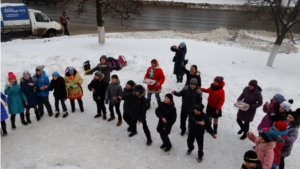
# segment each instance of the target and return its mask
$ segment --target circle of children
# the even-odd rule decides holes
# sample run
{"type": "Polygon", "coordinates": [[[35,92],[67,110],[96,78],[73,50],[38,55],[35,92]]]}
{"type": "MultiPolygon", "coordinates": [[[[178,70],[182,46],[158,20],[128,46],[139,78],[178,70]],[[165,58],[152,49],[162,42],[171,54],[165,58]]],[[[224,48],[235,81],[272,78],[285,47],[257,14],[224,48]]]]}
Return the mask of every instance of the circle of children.
{"type": "MultiPolygon", "coordinates": [[[[173,91],[165,95],[164,99],[161,103],[160,94],[165,78],[163,71],[160,67],[156,59],[151,60],[151,65],[147,70],[143,81],[148,83],[147,90],[141,85],[137,85],[134,81],[130,80],[126,83],[126,87],[122,90],[117,74],[110,76],[110,66],[105,55],[101,56],[99,64],[94,68],[86,72],[85,75],[90,75],[94,73],[94,78],[87,86],[90,91],[93,92],[93,98],[97,106],[97,113],[95,118],[103,117],[104,120],[111,121],[115,119],[114,108],[118,117],[117,127],[122,124],[122,116],[119,108],[121,100],[124,100],[123,107],[123,119],[128,125],[129,138],[137,134],[137,124],[142,123],[147,140],[146,144],[151,145],[152,141],[150,131],[147,125],[146,116],[146,112],[150,107],[151,99],[151,95],[155,94],[158,105],[155,111],[158,118],[157,132],[159,133],[163,143],[160,148],[167,152],[171,149],[172,145],[168,137],[175,122],[177,115],[173,100],[173,95],[182,97],[180,120],[181,135],[184,136],[186,131],[186,121],[188,117],[188,128],[189,130],[187,142],[188,149],[186,153],[188,156],[193,151],[195,138],[198,145],[198,162],[202,162],[203,152],[203,142],[205,130],[214,138],[216,138],[218,123],[218,118],[222,116],[222,106],[225,100],[225,93],[223,89],[225,83],[223,77],[219,76],[215,77],[209,88],[201,88],[201,82],[200,73],[197,69],[197,65],[192,65],[188,71],[185,66],[189,61],[184,59],[187,51],[185,43],[183,42],[178,46],[172,46],[170,50],[176,53],[173,59],[174,65],[174,73],[177,78],[177,83],[182,83],[183,75],[186,74],[186,81],[185,85],[181,91],[173,91]],[[202,102],[202,92],[208,93],[208,102],[205,114],[202,102]],[[109,104],[110,117],[107,120],[105,104],[109,104]]],[[[300,123],[299,117],[300,111],[291,111],[292,100],[286,101],[283,95],[277,94],[268,102],[263,105],[263,110],[266,114],[257,128],[259,136],[249,131],[249,123],[253,121],[256,111],[263,103],[261,90],[256,80],[251,80],[248,85],[243,90],[237,101],[236,105],[243,105],[239,110],[237,114],[237,122],[241,129],[237,133],[243,135],[239,138],[243,141],[246,137],[255,143],[254,151],[250,150],[244,154],[244,162],[241,168],[254,169],[274,169],[279,165],[280,169],[284,169],[284,158],[290,155],[293,145],[298,135],[298,130],[300,123]]],[[[49,91],[54,90],[55,106],[55,118],[60,116],[59,102],[61,103],[63,118],[68,116],[67,108],[65,104],[66,99],[70,99],[71,111],[75,113],[75,100],[77,100],[81,112],[84,112],[83,103],[81,99],[83,94],[83,80],[79,73],[75,68],[70,66],[66,68],[64,78],[57,72],[52,73],[52,79],[50,83],[43,66],[37,66],[33,76],[27,71],[23,71],[23,76],[18,85],[16,76],[11,72],[8,73],[8,78],[9,84],[5,86],[5,91],[1,95],[4,105],[8,105],[12,129],[16,129],[15,120],[17,114],[20,114],[22,124],[26,125],[31,123],[30,116],[30,109],[33,108],[38,122],[43,117],[44,113],[43,105],[44,104],[50,117],[53,115],[52,109],[48,99],[49,91]]],[[[3,136],[7,135],[6,125],[5,120],[8,116],[2,103],[1,105],[1,123],[3,136]]]]}

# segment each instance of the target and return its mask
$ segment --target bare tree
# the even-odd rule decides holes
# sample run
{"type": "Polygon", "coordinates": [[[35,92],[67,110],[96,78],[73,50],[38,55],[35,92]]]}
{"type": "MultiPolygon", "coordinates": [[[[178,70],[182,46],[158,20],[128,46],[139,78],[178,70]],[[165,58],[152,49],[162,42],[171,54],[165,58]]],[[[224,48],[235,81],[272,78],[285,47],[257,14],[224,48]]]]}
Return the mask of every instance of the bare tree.
{"type": "Polygon", "coordinates": [[[134,16],[136,16],[140,15],[140,10],[142,6],[142,0],[65,0],[64,2],[64,6],[67,7],[71,5],[76,5],[76,10],[74,11],[78,14],[76,15],[78,16],[84,12],[87,5],[91,5],[96,7],[97,22],[98,30],[98,43],[103,44],[105,43],[105,38],[104,19],[104,15],[109,17],[111,18],[115,18],[120,19],[122,27],[123,25],[123,20],[129,20],[133,19],[134,16]]]}
{"type": "Polygon", "coordinates": [[[250,5],[250,7],[254,7],[251,9],[255,12],[253,13],[255,17],[268,19],[274,21],[276,29],[276,33],[277,37],[275,42],[271,50],[267,64],[267,66],[268,66],[272,67],[273,64],[276,56],[281,45],[284,39],[284,38],[289,36],[294,43],[293,34],[291,28],[296,25],[300,25],[300,0],[248,0],[248,3],[245,5],[250,5]]]}

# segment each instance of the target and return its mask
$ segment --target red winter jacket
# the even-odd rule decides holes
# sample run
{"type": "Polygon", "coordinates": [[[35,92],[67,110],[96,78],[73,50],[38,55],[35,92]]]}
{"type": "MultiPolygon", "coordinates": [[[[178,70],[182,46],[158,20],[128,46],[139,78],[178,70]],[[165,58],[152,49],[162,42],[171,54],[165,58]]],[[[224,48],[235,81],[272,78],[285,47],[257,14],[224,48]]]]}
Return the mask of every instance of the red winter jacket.
{"type": "Polygon", "coordinates": [[[212,87],[205,89],[207,88],[201,88],[202,92],[209,93],[208,100],[208,105],[214,108],[216,108],[216,110],[220,110],[222,107],[224,103],[225,99],[225,93],[223,87],[225,86],[225,82],[224,81],[218,86],[220,87],[214,87],[212,83],[211,86],[212,87]],[[217,89],[214,89],[215,88],[217,89]]]}
{"type": "Polygon", "coordinates": [[[156,80],[156,83],[152,85],[147,84],[149,85],[147,87],[148,89],[148,93],[159,93],[161,92],[162,84],[164,83],[165,79],[165,77],[163,71],[159,66],[158,62],[155,64],[157,65],[154,69],[151,67],[148,68],[146,73],[144,77],[145,80],[146,78],[156,80]],[[157,85],[157,82],[159,82],[159,85],[157,85]]]}

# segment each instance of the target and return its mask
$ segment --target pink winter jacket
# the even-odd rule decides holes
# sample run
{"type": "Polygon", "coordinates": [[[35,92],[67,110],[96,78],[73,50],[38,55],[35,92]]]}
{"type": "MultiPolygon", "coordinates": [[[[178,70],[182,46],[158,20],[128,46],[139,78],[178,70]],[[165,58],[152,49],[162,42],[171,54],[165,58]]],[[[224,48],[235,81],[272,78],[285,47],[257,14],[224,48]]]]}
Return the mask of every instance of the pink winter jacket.
{"type": "Polygon", "coordinates": [[[276,144],[276,142],[260,143],[259,141],[259,137],[255,136],[252,132],[248,132],[247,135],[249,140],[250,140],[256,144],[255,149],[255,153],[256,151],[259,160],[261,161],[263,169],[270,169],[272,166],[273,161],[274,157],[274,153],[273,149],[275,148],[276,144]]]}

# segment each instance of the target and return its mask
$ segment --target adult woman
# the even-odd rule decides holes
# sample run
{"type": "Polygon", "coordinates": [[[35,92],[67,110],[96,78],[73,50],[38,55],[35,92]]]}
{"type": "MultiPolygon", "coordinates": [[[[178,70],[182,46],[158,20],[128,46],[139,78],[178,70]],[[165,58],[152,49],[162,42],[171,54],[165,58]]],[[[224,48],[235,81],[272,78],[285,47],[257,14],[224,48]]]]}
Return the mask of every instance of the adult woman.
{"type": "Polygon", "coordinates": [[[256,109],[262,105],[263,101],[261,93],[262,90],[258,85],[256,80],[251,80],[248,85],[249,86],[245,87],[242,93],[237,100],[238,101],[242,101],[248,104],[249,104],[249,108],[247,111],[239,110],[237,114],[237,122],[239,125],[241,129],[238,132],[238,134],[244,134],[239,138],[242,140],[243,140],[248,136],[246,135],[249,130],[249,123],[253,121],[256,111],[256,109]]]}
{"type": "Polygon", "coordinates": [[[197,66],[196,65],[192,65],[190,68],[190,70],[187,70],[186,67],[185,67],[188,62],[188,60],[187,60],[183,62],[181,66],[182,71],[186,74],[187,78],[186,79],[185,87],[187,85],[189,85],[190,80],[193,78],[197,79],[198,83],[198,87],[201,87],[201,82],[200,71],[197,70],[197,66]]]}
{"type": "Polygon", "coordinates": [[[177,83],[182,82],[184,73],[182,69],[181,68],[182,63],[184,62],[186,53],[187,53],[187,50],[185,42],[181,42],[179,46],[178,47],[174,45],[172,46],[171,47],[171,51],[175,52],[175,56],[173,60],[175,62],[174,65],[174,69],[173,74],[175,74],[177,79],[177,83]]]}
{"type": "Polygon", "coordinates": [[[68,91],[68,99],[70,99],[71,106],[73,114],[75,111],[75,100],[77,100],[80,108],[81,112],[84,112],[83,104],[82,99],[81,99],[83,95],[83,91],[81,86],[83,82],[83,80],[78,71],[73,67],[70,66],[66,68],[64,80],[68,91]]]}

